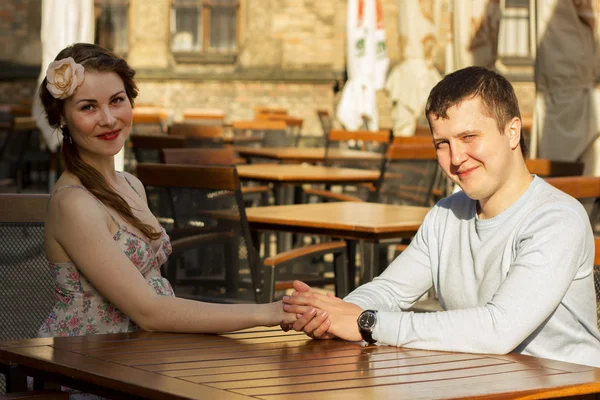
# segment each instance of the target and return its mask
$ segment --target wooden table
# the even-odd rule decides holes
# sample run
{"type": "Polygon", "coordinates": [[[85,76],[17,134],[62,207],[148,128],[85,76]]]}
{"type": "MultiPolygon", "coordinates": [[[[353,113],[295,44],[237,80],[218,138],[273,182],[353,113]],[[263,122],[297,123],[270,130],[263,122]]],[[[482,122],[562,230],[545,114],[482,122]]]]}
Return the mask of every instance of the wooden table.
{"type": "MultiPolygon", "coordinates": [[[[252,164],[237,166],[238,175],[242,179],[257,181],[274,185],[275,200],[278,205],[285,204],[284,186],[293,186],[297,187],[303,184],[327,184],[338,185],[364,183],[374,183],[379,179],[380,171],[376,170],[367,170],[308,165],[288,164],[252,164]]],[[[297,198],[294,203],[301,202],[297,198]]],[[[300,194],[296,193],[295,197],[298,198],[300,194]]]]}
{"type": "MultiPolygon", "coordinates": [[[[311,163],[316,163],[325,161],[325,148],[299,148],[293,147],[271,148],[263,148],[241,147],[236,146],[236,150],[240,156],[248,159],[257,158],[269,159],[287,162],[295,162],[300,163],[304,162],[311,163]]],[[[333,148],[328,151],[327,159],[335,161],[354,161],[381,162],[383,158],[382,154],[366,151],[350,150],[333,148]]]]}
{"type": "MultiPolygon", "coordinates": [[[[363,239],[370,247],[369,256],[365,256],[363,263],[364,269],[361,282],[371,281],[381,270],[380,265],[383,261],[379,260],[379,248],[382,241],[386,239],[407,238],[411,237],[416,233],[429,209],[425,207],[420,207],[362,202],[333,202],[329,203],[301,204],[280,206],[254,207],[246,209],[246,213],[250,227],[254,231],[271,231],[313,234],[346,239],[348,244],[348,275],[350,280],[349,285],[351,289],[356,287],[355,277],[356,273],[356,242],[363,239]]],[[[253,235],[257,242],[259,235],[253,235]]]]}
{"type": "Polygon", "coordinates": [[[416,350],[386,346],[366,346],[362,343],[352,343],[335,340],[313,341],[301,333],[291,332],[285,333],[276,328],[259,328],[251,330],[221,335],[205,335],[154,333],[150,332],[25,340],[0,343],[0,357],[24,366],[32,376],[111,398],[186,399],[216,399],[230,400],[253,399],[278,400],[340,399],[351,400],[400,398],[407,399],[447,399],[484,398],[488,399],[529,398],[555,398],[572,396],[595,400],[600,389],[600,369],[519,355],[486,355],[416,350]]]}

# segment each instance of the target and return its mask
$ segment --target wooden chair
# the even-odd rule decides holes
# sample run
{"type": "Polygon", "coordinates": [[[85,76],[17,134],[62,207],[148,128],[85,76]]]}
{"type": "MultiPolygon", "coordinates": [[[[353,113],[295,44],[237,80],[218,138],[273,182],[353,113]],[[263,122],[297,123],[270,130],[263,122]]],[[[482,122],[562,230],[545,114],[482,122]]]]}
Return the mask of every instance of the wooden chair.
{"type": "MultiPolygon", "coordinates": [[[[39,328],[49,315],[55,303],[55,286],[43,247],[44,237],[44,221],[49,194],[0,194],[0,237],[4,238],[0,242],[0,311],[0,341],[37,338],[39,328]]],[[[0,373],[7,379],[0,379],[0,392],[19,392],[27,390],[26,374],[18,366],[3,364],[0,359],[0,373]]],[[[49,394],[44,392],[39,394],[49,394]]]]}
{"type": "Polygon", "coordinates": [[[287,126],[284,121],[262,120],[257,120],[255,121],[234,121],[232,124],[232,128],[234,136],[234,146],[236,143],[236,138],[243,137],[259,137],[263,139],[260,143],[261,147],[287,147],[293,145],[294,141],[292,137],[287,134],[287,126]]]}
{"type": "MultiPolygon", "coordinates": [[[[162,150],[162,158],[165,164],[195,165],[218,166],[234,166],[238,164],[240,160],[236,155],[234,148],[229,147],[225,148],[190,148],[180,149],[174,148],[162,150]]],[[[268,199],[272,193],[269,186],[259,185],[242,187],[241,191],[247,206],[255,206],[268,205],[268,199]]],[[[246,162],[242,158],[241,162],[246,162]]]]}
{"type": "Polygon", "coordinates": [[[133,113],[133,117],[132,134],[164,134],[163,124],[163,120],[167,117],[164,114],[158,111],[142,111],[134,108],[133,113]]]}
{"type": "Polygon", "coordinates": [[[393,144],[414,145],[418,145],[434,147],[433,140],[431,135],[426,136],[422,135],[418,136],[395,136],[392,142],[393,144]]]}
{"type": "Polygon", "coordinates": [[[433,205],[434,188],[439,185],[440,172],[435,149],[431,142],[427,144],[403,144],[394,142],[388,149],[385,156],[385,163],[382,167],[380,178],[370,199],[371,201],[389,204],[402,204],[429,207],[433,205]]]}
{"type": "Polygon", "coordinates": [[[188,147],[194,147],[221,148],[224,146],[224,131],[222,125],[208,125],[188,123],[174,123],[169,128],[168,133],[172,136],[182,136],[188,139],[188,147]]]}
{"type": "Polygon", "coordinates": [[[384,154],[393,138],[393,132],[390,130],[381,130],[374,132],[363,130],[356,131],[338,130],[330,130],[328,133],[325,148],[325,165],[333,165],[334,161],[327,157],[329,150],[335,148],[351,149],[376,152],[384,154]]]}
{"type": "Polygon", "coordinates": [[[255,119],[258,115],[265,114],[287,115],[288,114],[288,110],[283,108],[276,108],[260,106],[256,106],[255,108],[254,106],[255,119]]]}
{"type": "Polygon", "coordinates": [[[187,146],[187,141],[185,137],[181,136],[151,135],[131,135],[130,140],[135,156],[137,162],[163,162],[161,150],[169,148],[183,148],[187,146]]]}
{"type": "Polygon", "coordinates": [[[323,137],[327,137],[327,136],[329,132],[333,127],[333,123],[331,115],[329,111],[320,109],[321,110],[317,110],[317,115],[323,131],[323,137]]]}
{"type": "Polygon", "coordinates": [[[570,162],[554,161],[546,159],[526,159],[526,164],[529,172],[545,178],[548,177],[577,176],[583,175],[584,164],[579,162],[570,162]]]}
{"type": "Polygon", "coordinates": [[[590,214],[590,220],[595,233],[599,232],[600,218],[600,177],[586,176],[572,176],[568,177],[563,177],[547,178],[544,180],[564,192],[581,201],[590,200],[594,202],[589,212],[590,214]]]}
{"type": "Polygon", "coordinates": [[[316,286],[335,283],[338,296],[347,294],[346,245],[343,241],[333,242],[295,249],[268,258],[261,262],[254,247],[247,219],[239,180],[236,169],[232,167],[220,167],[154,164],[138,164],[137,176],[146,186],[150,208],[174,238],[172,242],[173,252],[165,273],[179,296],[206,300],[225,302],[246,301],[266,302],[274,300],[277,291],[290,288],[294,279],[304,279],[316,286]],[[335,279],[318,275],[291,274],[292,266],[325,254],[334,254],[335,279]]]}
{"type": "Polygon", "coordinates": [[[186,123],[191,123],[203,125],[223,126],[225,122],[225,113],[212,110],[203,110],[187,109],[182,112],[183,121],[186,123]]]}
{"type": "Polygon", "coordinates": [[[0,146],[0,168],[4,169],[3,176],[3,185],[16,183],[17,192],[22,191],[27,182],[27,171],[33,166],[42,165],[41,170],[48,171],[51,158],[49,151],[40,149],[39,131],[37,127],[35,118],[31,117],[14,117],[11,113],[9,116],[10,120],[3,143],[0,146]]]}
{"type": "MultiPolygon", "coordinates": [[[[369,169],[380,170],[384,162],[383,158],[379,161],[340,161],[329,157],[330,150],[336,148],[373,151],[384,154],[388,146],[392,139],[392,132],[388,130],[381,130],[377,132],[363,131],[330,130],[328,134],[325,149],[325,154],[324,165],[346,168],[369,169]]],[[[361,184],[357,185],[347,185],[343,187],[341,191],[332,192],[330,186],[305,188],[303,193],[313,199],[323,199],[342,200],[344,197],[337,196],[337,194],[348,195],[347,200],[352,198],[358,196],[363,200],[367,200],[371,192],[375,191],[375,186],[371,184],[361,184]]]]}

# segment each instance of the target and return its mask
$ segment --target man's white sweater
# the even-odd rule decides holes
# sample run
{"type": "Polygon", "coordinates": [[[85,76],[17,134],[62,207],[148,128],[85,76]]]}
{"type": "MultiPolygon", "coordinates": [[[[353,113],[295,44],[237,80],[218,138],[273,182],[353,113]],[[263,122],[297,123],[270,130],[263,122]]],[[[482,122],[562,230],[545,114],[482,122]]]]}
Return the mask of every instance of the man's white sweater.
{"type": "Polygon", "coordinates": [[[496,354],[515,352],[540,357],[600,367],[600,335],[597,325],[596,304],[593,277],[594,240],[588,216],[579,202],[535,176],[528,189],[516,203],[496,217],[485,220],[477,219],[476,202],[460,192],[440,201],[428,214],[411,244],[379,277],[355,290],[344,299],[365,308],[378,310],[378,320],[373,336],[379,343],[423,349],[496,354]],[[444,311],[433,313],[404,312],[433,285],[444,311]]]}

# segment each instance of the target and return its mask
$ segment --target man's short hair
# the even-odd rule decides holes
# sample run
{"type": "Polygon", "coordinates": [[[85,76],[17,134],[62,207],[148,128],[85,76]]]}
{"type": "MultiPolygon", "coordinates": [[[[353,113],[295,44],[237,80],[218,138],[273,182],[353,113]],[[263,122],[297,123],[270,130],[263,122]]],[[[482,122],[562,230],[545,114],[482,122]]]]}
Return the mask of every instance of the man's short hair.
{"type": "MultiPolygon", "coordinates": [[[[472,66],[454,72],[445,76],[431,91],[427,101],[425,113],[431,127],[431,117],[448,119],[447,110],[467,99],[478,97],[482,100],[484,114],[494,119],[502,135],[506,126],[514,117],[521,118],[517,97],[511,84],[506,78],[499,74],[482,67],[472,66]]],[[[521,150],[524,158],[527,151],[523,134],[521,131],[520,142],[521,150]]]]}

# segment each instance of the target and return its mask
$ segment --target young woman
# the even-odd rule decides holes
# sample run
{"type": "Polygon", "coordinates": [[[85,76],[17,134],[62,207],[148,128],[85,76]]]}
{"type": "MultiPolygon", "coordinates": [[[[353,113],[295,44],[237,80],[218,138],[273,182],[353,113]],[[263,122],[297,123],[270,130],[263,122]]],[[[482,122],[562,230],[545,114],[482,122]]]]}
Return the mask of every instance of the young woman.
{"type": "Polygon", "coordinates": [[[50,124],[61,132],[63,137],[62,150],[66,169],[56,184],[49,202],[45,227],[45,251],[56,280],[58,303],[40,330],[40,336],[61,336],[127,332],[140,330],[182,332],[223,332],[261,325],[272,326],[295,320],[295,315],[285,313],[280,302],[267,304],[231,305],[205,303],[175,297],[169,282],[160,275],[160,265],[164,263],[171,251],[169,237],[148,208],[144,188],[140,181],[130,174],[117,172],[114,167],[114,156],[120,151],[131,131],[133,102],[138,92],[133,78],[135,73],[124,60],[97,45],[79,43],[65,48],[49,66],[40,88],[40,96],[50,124]]]}

